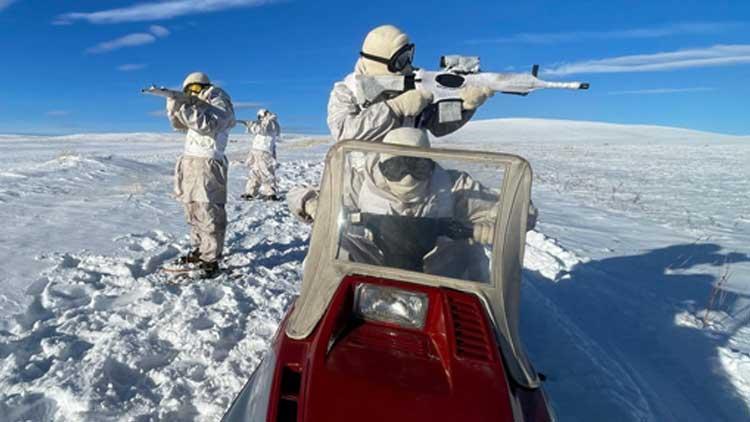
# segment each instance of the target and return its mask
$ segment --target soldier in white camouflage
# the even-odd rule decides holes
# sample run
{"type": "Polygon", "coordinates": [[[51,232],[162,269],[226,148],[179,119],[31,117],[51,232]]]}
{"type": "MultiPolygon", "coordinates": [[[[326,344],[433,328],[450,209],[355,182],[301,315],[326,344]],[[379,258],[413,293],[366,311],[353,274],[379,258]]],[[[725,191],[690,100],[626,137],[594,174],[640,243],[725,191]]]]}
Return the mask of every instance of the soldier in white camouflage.
{"type": "Polygon", "coordinates": [[[207,75],[201,72],[194,72],[187,76],[183,84],[183,91],[188,95],[183,99],[167,98],[167,117],[175,130],[186,132],[185,150],[176,165],[174,193],[177,199],[183,204],[187,221],[190,227],[191,252],[177,260],[176,265],[194,267],[198,270],[201,277],[208,278],[214,277],[219,271],[218,261],[222,255],[227,221],[225,206],[227,195],[227,175],[228,163],[224,151],[227,144],[229,131],[236,124],[231,98],[221,89],[212,85],[207,75]]]}

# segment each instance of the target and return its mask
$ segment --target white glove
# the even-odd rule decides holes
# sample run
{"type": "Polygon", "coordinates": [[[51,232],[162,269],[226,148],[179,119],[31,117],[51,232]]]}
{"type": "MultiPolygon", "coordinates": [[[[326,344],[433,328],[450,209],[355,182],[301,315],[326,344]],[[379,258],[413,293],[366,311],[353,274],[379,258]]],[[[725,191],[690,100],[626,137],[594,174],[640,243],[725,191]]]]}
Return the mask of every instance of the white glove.
{"type": "Polygon", "coordinates": [[[478,243],[487,245],[493,243],[494,231],[494,227],[492,224],[484,223],[478,223],[473,225],[473,239],[478,243]]]}
{"type": "Polygon", "coordinates": [[[530,201],[529,205],[527,221],[526,230],[529,231],[533,230],[535,228],[539,213],[538,210],[534,205],[532,201],[530,201]]]}
{"type": "Polygon", "coordinates": [[[421,89],[413,89],[415,90],[410,90],[392,99],[386,101],[387,104],[395,114],[401,117],[413,117],[419,115],[423,109],[432,103],[433,99],[432,93],[421,89]]]}
{"type": "Polygon", "coordinates": [[[318,199],[317,193],[315,196],[308,199],[303,205],[303,211],[310,221],[315,219],[317,209],[318,199]]]}
{"type": "Polygon", "coordinates": [[[494,92],[490,88],[484,87],[468,86],[462,90],[460,95],[463,101],[463,108],[466,110],[474,110],[483,104],[488,98],[493,96],[494,92]]]}
{"type": "Polygon", "coordinates": [[[296,187],[289,190],[287,194],[287,201],[289,210],[303,222],[310,223],[314,220],[317,207],[318,197],[318,193],[316,189],[308,187],[296,187]]]}
{"type": "Polygon", "coordinates": [[[261,127],[261,123],[258,121],[251,121],[248,127],[248,132],[253,134],[257,134],[260,133],[261,127]]]}

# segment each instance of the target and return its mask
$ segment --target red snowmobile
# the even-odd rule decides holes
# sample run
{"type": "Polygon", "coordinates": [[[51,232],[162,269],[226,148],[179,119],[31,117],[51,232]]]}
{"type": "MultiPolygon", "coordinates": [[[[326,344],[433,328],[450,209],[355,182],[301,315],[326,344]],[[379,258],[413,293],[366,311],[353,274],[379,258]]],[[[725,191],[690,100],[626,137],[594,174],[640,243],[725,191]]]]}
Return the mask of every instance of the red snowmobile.
{"type": "Polygon", "coordinates": [[[554,417],[538,377],[527,358],[518,333],[520,285],[532,176],[528,161],[508,154],[408,147],[351,141],[336,144],[328,154],[300,294],[278,329],[271,348],[223,418],[227,422],[448,421],[554,421],[554,417]],[[387,186],[406,173],[426,182],[419,193],[410,192],[408,199],[394,197],[387,186]]]}

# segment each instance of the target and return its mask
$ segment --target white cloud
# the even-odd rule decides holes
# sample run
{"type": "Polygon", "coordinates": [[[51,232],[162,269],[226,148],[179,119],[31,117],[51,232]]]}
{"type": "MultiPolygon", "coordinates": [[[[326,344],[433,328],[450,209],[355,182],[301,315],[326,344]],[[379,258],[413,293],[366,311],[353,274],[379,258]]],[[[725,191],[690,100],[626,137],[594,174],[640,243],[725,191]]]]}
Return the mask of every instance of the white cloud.
{"type": "Polygon", "coordinates": [[[233,107],[238,110],[243,109],[249,109],[261,107],[265,105],[265,103],[261,102],[248,102],[236,101],[238,102],[233,102],[233,107]]]}
{"type": "Polygon", "coordinates": [[[590,40],[638,39],[658,38],[679,35],[701,35],[724,32],[745,27],[747,24],[740,22],[695,22],[691,23],[675,23],[652,27],[620,30],[598,31],[579,31],[548,33],[520,33],[504,37],[489,39],[470,40],[466,43],[473,44],[502,43],[552,44],[590,40]]]}
{"type": "Polygon", "coordinates": [[[117,70],[124,72],[127,72],[140,70],[145,68],[148,66],[145,64],[124,64],[117,67],[117,70]]]}
{"type": "Polygon", "coordinates": [[[47,111],[45,114],[50,117],[62,117],[67,116],[71,114],[71,112],[67,110],[53,110],[51,111],[47,111]]]}
{"type": "Polygon", "coordinates": [[[110,24],[124,22],[131,22],[161,20],[170,19],[181,16],[219,11],[232,8],[255,7],[276,2],[279,0],[172,0],[137,4],[126,7],[86,13],[76,12],[68,13],[58,16],[55,22],[57,24],[69,24],[76,21],[85,21],[96,24],[110,24]]]}
{"type": "Polygon", "coordinates": [[[149,115],[153,117],[165,117],[167,116],[166,111],[165,109],[158,109],[160,110],[155,110],[148,112],[148,116],[149,115]]]}
{"type": "Polygon", "coordinates": [[[652,95],[661,94],[684,93],[715,91],[715,88],[707,87],[692,87],[690,88],[661,88],[647,89],[635,90],[613,91],[607,93],[610,95],[652,95]]]}
{"type": "Polygon", "coordinates": [[[132,47],[153,43],[157,40],[154,35],[147,33],[134,33],[112,40],[100,43],[93,47],[88,48],[85,52],[92,54],[99,54],[112,51],[123,48],[132,47]]]}
{"type": "Polygon", "coordinates": [[[16,1],[17,0],[0,0],[0,11],[1,11],[8,7],[16,1]]]}
{"type": "Polygon", "coordinates": [[[750,63],[750,44],[739,44],[737,45],[717,45],[705,48],[679,50],[672,52],[664,52],[652,54],[632,55],[603,59],[583,61],[562,64],[544,71],[548,75],[563,75],[593,73],[617,73],[663,71],[692,68],[724,66],[750,63]]]}
{"type": "Polygon", "coordinates": [[[166,28],[162,26],[158,25],[154,25],[150,26],[150,32],[154,35],[161,38],[165,37],[169,35],[170,35],[170,31],[166,28]]]}

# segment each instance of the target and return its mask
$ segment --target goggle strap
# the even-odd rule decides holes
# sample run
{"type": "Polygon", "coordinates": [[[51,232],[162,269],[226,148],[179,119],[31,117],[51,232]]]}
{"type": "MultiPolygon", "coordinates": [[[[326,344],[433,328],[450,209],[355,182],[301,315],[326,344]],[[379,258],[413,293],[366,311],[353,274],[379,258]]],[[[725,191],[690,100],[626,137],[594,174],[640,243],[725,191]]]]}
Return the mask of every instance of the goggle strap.
{"type": "Polygon", "coordinates": [[[390,63],[390,59],[386,59],[382,57],[373,55],[366,53],[363,51],[361,51],[360,54],[361,57],[381,63],[385,64],[389,64],[390,63]]]}
{"type": "MultiPolygon", "coordinates": [[[[400,71],[403,69],[395,68],[394,64],[396,59],[405,52],[414,49],[415,45],[410,43],[403,46],[393,54],[393,56],[387,59],[382,57],[373,55],[360,50],[360,56],[364,58],[384,64],[388,66],[389,71],[394,72],[400,71]]],[[[411,63],[411,60],[408,62],[411,63]]]]}

